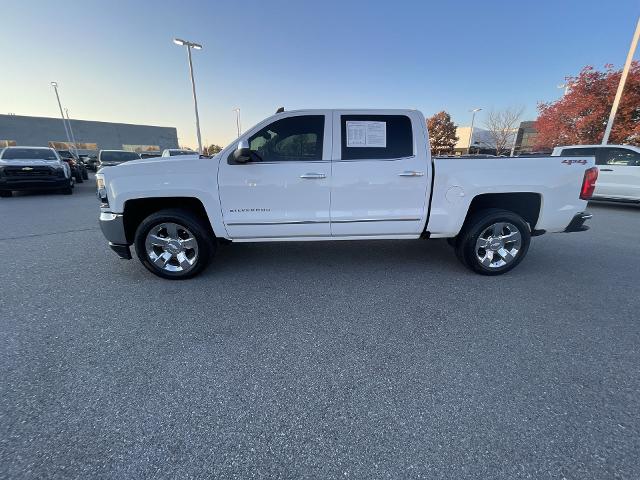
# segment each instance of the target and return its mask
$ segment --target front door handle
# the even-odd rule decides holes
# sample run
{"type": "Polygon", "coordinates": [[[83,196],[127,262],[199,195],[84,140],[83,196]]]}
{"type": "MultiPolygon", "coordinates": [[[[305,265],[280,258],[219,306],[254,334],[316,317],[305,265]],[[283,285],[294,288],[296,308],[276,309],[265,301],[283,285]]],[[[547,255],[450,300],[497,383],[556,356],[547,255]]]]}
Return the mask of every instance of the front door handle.
{"type": "Polygon", "coordinates": [[[326,178],[326,174],[320,173],[307,173],[299,176],[302,179],[322,179],[326,178]]]}
{"type": "Polygon", "coordinates": [[[424,176],[424,172],[414,171],[405,171],[403,172],[398,174],[399,176],[408,177],[417,177],[424,176]]]}
{"type": "Polygon", "coordinates": [[[614,170],[612,169],[600,169],[600,171],[612,172],[614,170]]]}

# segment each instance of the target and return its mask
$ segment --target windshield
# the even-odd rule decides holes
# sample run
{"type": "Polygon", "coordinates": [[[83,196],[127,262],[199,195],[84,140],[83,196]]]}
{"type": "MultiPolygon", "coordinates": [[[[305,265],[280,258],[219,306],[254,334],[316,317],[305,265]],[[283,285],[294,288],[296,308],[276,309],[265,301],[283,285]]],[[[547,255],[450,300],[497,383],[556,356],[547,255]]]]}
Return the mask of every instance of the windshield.
{"type": "Polygon", "coordinates": [[[137,153],[133,152],[121,151],[104,151],[100,153],[100,162],[123,162],[140,159],[140,157],[137,153]]]}
{"type": "Polygon", "coordinates": [[[2,160],[36,159],[45,160],[58,160],[53,150],[48,148],[6,148],[2,156],[2,160]]]}
{"type": "Polygon", "coordinates": [[[59,154],[61,158],[70,159],[74,158],[73,157],[72,153],[70,151],[66,150],[58,150],[58,154],[59,154]]]}

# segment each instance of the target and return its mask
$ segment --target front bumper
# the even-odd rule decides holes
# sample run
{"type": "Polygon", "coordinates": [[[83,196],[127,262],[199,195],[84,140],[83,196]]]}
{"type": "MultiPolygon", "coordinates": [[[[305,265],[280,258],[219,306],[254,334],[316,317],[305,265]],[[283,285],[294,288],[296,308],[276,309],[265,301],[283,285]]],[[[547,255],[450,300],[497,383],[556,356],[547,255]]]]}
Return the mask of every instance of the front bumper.
{"type": "Polygon", "coordinates": [[[121,259],[131,259],[131,255],[129,246],[130,244],[127,240],[124,225],[124,218],[122,214],[117,214],[109,212],[101,212],[100,214],[99,221],[101,229],[104,235],[109,242],[110,247],[121,259]]]}
{"type": "Polygon", "coordinates": [[[13,191],[23,191],[67,188],[71,186],[70,179],[56,176],[57,177],[29,178],[18,178],[6,177],[0,178],[0,190],[13,191]]]}
{"type": "Polygon", "coordinates": [[[584,225],[584,221],[591,219],[593,215],[588,212],[580,212],[575,215],[567,227],[563,232],[579,232],[588,230],[590,226],[584,225]]]}

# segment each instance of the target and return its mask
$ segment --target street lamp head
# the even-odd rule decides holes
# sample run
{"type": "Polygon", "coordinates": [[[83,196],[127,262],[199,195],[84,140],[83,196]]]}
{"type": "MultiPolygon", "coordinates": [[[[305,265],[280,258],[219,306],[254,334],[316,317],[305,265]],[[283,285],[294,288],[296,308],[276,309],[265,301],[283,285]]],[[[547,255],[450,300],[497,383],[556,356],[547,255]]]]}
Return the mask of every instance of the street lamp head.
{"type": "Polygon", "coordinates": [[[474,113],[482,110],[482,108],[476,108],[468,111],[470,111],[470,112],[474,113]]]}
{"type": "Polygon", "coordinates": [[[57,87],[57,82],[51,82],[51,86],[56,87],[57,87]]]}
{"type": "Polygon", "coordinates": [[[192,42],[177,38],[174,38],[173,41],[176,45],[178,45],[190,47],[195,49],[198,50],[202,49],[202,45],[192,42]]]}

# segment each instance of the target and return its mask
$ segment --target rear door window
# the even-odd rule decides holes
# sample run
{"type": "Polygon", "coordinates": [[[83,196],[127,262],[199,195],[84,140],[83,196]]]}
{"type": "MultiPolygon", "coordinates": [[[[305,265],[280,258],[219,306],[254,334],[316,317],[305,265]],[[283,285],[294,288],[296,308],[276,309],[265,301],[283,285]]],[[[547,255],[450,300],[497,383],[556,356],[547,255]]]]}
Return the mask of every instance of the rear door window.
{"type": "Polygon", "coordinates": [[[632,150],[623,148],[610,147],[606,148],[602,148],[598,164],[616,166],[640,166],[640,154],[632,150]]]}
{"type": "Polygon", "coordinates": [[[413,132],[410,118],[405,115],[341,115],[341,160],[377,159],[395,159],[413,156],[413,132]]]}

